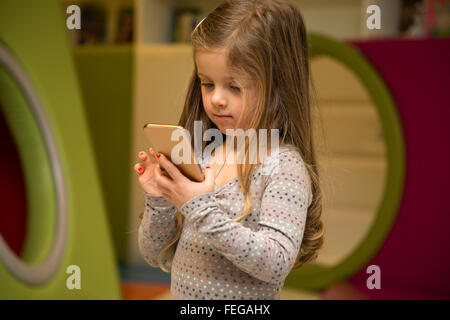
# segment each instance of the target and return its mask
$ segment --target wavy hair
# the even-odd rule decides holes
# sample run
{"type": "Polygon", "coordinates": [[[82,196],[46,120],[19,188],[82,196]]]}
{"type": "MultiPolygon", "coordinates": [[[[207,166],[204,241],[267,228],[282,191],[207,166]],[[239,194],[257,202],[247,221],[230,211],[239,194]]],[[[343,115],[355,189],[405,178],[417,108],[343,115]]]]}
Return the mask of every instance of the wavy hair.
{"type": "MultiPolygon", "coordinates": [[[[201,120],[203,133],[210,128],[217,128],[204,111],[200,81],[197,75],[197,67],[195,63],[195,55],[198,50],[224,50],[228,65],[234,74],[243,75],[238,83],[242,89],[244,110],[248,99],[247,80],[251,78],[259,94],[255,112],[249,127],[257,130],[279,128],[280,145],[289,144],[296,146],[310,175],[313,199],[308,209],[305,229],[301,246],[293,268],[297,268],[316,259],[324,240],[324,227],[321,220],[322,204],[322,192],[313,140],[313,132],[311,108],[311,90],[312,84],[310,72],[308,43],[306,30],[301,13],[295,6],[286,0],[227,0],[221,4],[204,19],[191,33],[191,40],[193,48],[194,68],[189,83],[183,111],[178,124],[184,127],[194,136],[194,121],[201,120]]],[[[249,193],[252,174],[255,164],[237,164],[238,179],[245,198],[245,203],[242,215],[234,220],[239,222],[250,213],[252,204],[249,193]]],[[[159,254],[158,263],[162,270],[170,272],[172,262],[183,227],[183,215],[177,211],[178,224],[175,234],[159,254]]],[[[248,144],[246,143],[246,157],[248,153],[248,144]]],[[[202,148],[207,144],[203,140],[202,148]]]]}

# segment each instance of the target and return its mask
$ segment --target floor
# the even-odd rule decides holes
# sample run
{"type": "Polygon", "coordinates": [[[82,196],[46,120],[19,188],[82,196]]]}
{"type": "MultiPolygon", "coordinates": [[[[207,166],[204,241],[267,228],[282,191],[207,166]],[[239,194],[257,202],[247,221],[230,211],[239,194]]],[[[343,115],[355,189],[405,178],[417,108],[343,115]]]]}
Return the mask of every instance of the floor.
{"type": "MultiPolygon", "coordinates": [[[[119,265],[123,300],[172,300],[170,292],[170,274],[164,272],[158,268],[151,268],[147,266],[129,266],[119,265]]],[[[319,293],[303,291],[285,287],[281,290],[280,300],[338,300],[343,299],[347,300],[362,299],[369,299],[348,282],[345,281],[334,284],[327,289],[319,293]]]]}
{"type": "MultiPolygon", "coordinates": [[[[172,297],[170,293],[170,286],[166,284],[138,283],[140,282],[122,282],[122,292],[124,300],[172,300],[172,297]]],[[[314,300],[321,299],[319,295],[287,288],[283,288],[281,293],[280,300],[314,300]]]]}

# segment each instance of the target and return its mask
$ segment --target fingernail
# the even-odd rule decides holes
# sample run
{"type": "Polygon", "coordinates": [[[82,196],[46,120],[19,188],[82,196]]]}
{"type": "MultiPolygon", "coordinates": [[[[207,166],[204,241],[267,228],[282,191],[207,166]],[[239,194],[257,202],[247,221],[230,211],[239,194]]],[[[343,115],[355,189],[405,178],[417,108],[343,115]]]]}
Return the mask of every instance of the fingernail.
{"type": "Polygon", "coordinates": [[[138,168],[138,172],[141,173],[143,170],[143,168],[138,168]]]}
{"type": "Polygon", "coordinates": [[[139,157],[143,158],[144,156],[145,158],[145,153],[141,152],[139,155],[139,157]]]}
{"type": "Polygon", "coordinates": [[[157,157],[160,158],[161,154],[160,155],[158,152],[157,157]]]}
{"type": "Polygon", "coordinates": [[[206,168],[210,168],[210,166],[206,166],[206,168]]]}

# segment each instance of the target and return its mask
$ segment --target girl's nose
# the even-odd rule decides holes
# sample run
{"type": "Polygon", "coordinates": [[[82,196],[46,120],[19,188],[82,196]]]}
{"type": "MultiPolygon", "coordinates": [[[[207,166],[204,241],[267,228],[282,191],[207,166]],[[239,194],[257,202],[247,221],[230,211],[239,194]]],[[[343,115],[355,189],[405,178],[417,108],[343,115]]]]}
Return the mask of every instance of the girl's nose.
{"type": "Polygon", "coordinates": [[[226,98],[222,91],[220,90],[215,90],[213,96],[212,94],[211,103],[217,107],[225,107],[226,105],[226,98]]]}

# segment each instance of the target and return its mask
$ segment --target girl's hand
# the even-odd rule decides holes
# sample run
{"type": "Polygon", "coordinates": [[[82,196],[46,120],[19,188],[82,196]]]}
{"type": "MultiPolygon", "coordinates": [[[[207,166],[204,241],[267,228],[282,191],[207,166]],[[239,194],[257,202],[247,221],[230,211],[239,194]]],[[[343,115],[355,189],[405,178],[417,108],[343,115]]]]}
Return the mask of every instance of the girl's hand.
{"type": "Polygon", "coordinates": [[[154,167],[154,185],[157,191],[166,199],[175,205],[179,210],[183,205],[184,203],[198,195],[214,191],[214,170],[208,166],[203,173],[203,182],[193,182],[183,175],[173,163],[162,154],[158,154],[159,158],[159,165],[154,167]],[[166,171],[170,178],[167,177],[162,174],[161,167],[166,171]]]}
{"type": "Polygon", "coordinates": [[[135,164],[134,169],[139,175],[138,179],[141,186],[144,191],[154,196],[162,196],[160,191],[156,184],[155,178],[155,174],[154,174],[156,167],[159,167],[158,161],[151,147],[149,150],[150,158],[144,151],[140,152],[138,156],[142,162],[142,164],[140,163],[135,164]]]}

